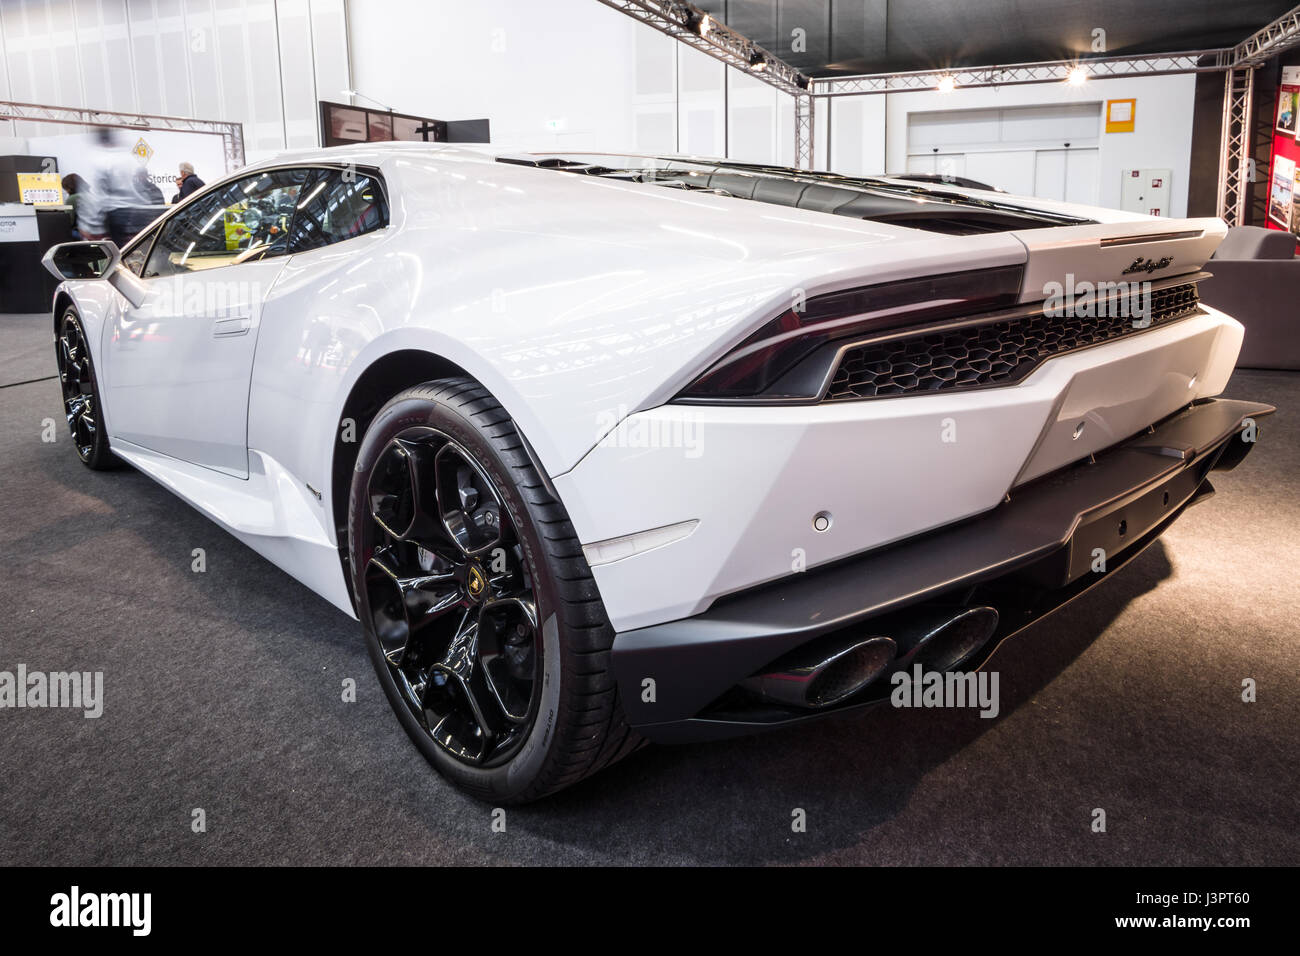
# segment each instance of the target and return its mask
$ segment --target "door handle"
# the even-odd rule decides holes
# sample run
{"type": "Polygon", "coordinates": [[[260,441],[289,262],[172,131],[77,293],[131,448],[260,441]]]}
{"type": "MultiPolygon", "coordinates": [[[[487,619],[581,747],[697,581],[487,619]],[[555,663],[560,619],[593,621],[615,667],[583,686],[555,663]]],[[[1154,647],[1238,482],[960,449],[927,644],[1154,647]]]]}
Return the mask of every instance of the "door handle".
{"type": "Polygon", "coordinates": [[[251,319],[247,316],[215,320],[212,333],[213,337],[232,337],[246,334],[251,329],[251,319]]]}

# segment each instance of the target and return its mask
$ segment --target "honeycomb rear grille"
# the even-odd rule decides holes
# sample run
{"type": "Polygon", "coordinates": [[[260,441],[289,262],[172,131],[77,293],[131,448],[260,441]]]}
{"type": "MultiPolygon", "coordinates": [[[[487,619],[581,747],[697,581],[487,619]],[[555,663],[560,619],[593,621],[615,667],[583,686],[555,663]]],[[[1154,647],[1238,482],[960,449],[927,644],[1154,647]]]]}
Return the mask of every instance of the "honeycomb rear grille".
{"type": "Polygon", "coordinates": [[[1055,356],[1104,343],[1196,313],[1199,299],[1195,282],[1150,292],[1150,325],[1136,326],[1128,315],[1078,316],[1041,314],[942,331],[905,336],[886,341],[849,347],[841,358],[823,401],[843,401],[1015,384],[1046,360],[1055,356]]]}

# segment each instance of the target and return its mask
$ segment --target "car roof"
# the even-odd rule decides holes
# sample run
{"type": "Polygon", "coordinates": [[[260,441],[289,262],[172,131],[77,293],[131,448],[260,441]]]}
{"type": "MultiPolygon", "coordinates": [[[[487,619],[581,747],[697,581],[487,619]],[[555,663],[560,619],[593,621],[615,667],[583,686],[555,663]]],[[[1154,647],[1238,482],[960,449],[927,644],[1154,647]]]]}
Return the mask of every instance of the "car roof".
{"type": "Polygon", "coordinates": [[[279,152],[267,158],[248,164],[248,169],[297,163],[377,162],[401,152],[438,152],[457,151],[463,148],[455,144],[412,142],[384,142],[380,143],[360,143],[329,147],[317,147],[279,152]]]}

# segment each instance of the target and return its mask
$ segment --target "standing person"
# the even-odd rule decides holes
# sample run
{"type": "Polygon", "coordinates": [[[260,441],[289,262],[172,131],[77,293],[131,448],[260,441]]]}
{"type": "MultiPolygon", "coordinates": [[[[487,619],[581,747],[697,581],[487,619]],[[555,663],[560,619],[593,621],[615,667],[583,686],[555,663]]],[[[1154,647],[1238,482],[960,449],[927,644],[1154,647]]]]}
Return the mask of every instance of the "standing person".
{"type": "Polygon", "coordinates": [[[178,165],[180,174],[175,180],[179,190],[177,196],[171,201],[175,203],[180,202],[193,193],[204,187],[205,183],[195,173],[193,165],[189,162],[183,162],[178,165]]]}
{"type": "Polygon", "coordinates": [[[134,158],[118,141],[113,129],[99,126],[92,134],[94,147],[87,178],[88,190],[78,190],[77,213],[79,230],[86,239],[110,238],[120,246],[133,234],[129,227],[132,210],[141,203],[133,180],[137,163],[134,158]]]}
{"type": "Polygon", "coordinates": [[[74,172],[64,176],[62,180],[62,186],[67,195],[67,204],[71,207],[70,214],[72,221],[72,239],[80,241],[83,237],[83,222],[85,215],[85,209],[78,213],[79,206],[89,201],[89,184],[79,175],[74,172]]]}

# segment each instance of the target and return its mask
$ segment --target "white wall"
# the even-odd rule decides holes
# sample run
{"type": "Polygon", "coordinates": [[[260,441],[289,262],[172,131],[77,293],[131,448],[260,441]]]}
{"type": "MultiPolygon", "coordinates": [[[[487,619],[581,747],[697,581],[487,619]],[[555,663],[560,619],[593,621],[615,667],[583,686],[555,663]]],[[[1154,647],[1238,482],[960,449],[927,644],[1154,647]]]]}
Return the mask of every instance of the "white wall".
{"type": "Polygon", "coordinates": [[[1134,133],[1101,133],[1099,145],[1099,203],[1105,207],[1120,206],[1121,170],[1128,168],[1172,168],[1171,216],[1186,216],[1195,84],[1195,74],[1090,80],[1080,88],[1058,83],[956,90],[949,94],[927,91],[840,98],[832,105],[831,170],[848,173],[900,172],[906,169],[908,117],[911,113],[1066,103],[1102,103],[1108,99],[1137,98],[1134,133]]]}
{"type": "MultiPolygon", "coordinates": [[[[317,144],[317,98],[340,99],[339,91],[349,85],[345,0],[0,0],[0,99],[48,105],[241,122],[249,160],[289,147],[317,144]]],[[[71,132],[66,125],[0,122],[0,134],[22,139],[71,132]]]]}
{"type": "Polygon", "coordinates": [[[892,167],[886,171],[885,137],[886,95],[877,95],[834,98],[828,101],[826,113],[831,130],[829,158],[824,148],[815,166],[849,175],[869,175],[895,171],[892,167]]]}
{"type": "Polygon", "coordinates": [[[491,0],[350,0],[348,7],[355,89],[399,111],[445,119],[489,118],[494,143],[547,148],[631,148],[636,140],[638,96],[651,106],[672,98],[672,40],[664,35],[637,38],[638,25],[628,17],[591,0],[549,0],[543,3],[491,0]],[[637,52],[653,52],[657,42],[665,50],[637,73],[637,52]]]}
{"type": "MultiPolygon", "coordinates": [[[[0,0],[0,98],[39,104],[236,121],[243,125],[248,160],[318,142],[317,100],[348,101],[343,91],[352,87],[400,111],[447,119],[490,118],[493,142],[541,148],[635,150],[723,155],[754,162],[793,162],[793,103],[787,96],[593,0],[16,0],[0,0]]],[[[0,138],[19,144],[76,130],[49,123],[0,122],[0,138]]]]}
{"type": "Polygon", "coordinates": [[[489,118],[493,142],[509,146],[567,150],[600,149],[729,155],[751,161],[789,161],[794,153],[790,98],[594,0],[350,0],[348,4],[354,88],[398,110],[443,119],[489,118]]]}

